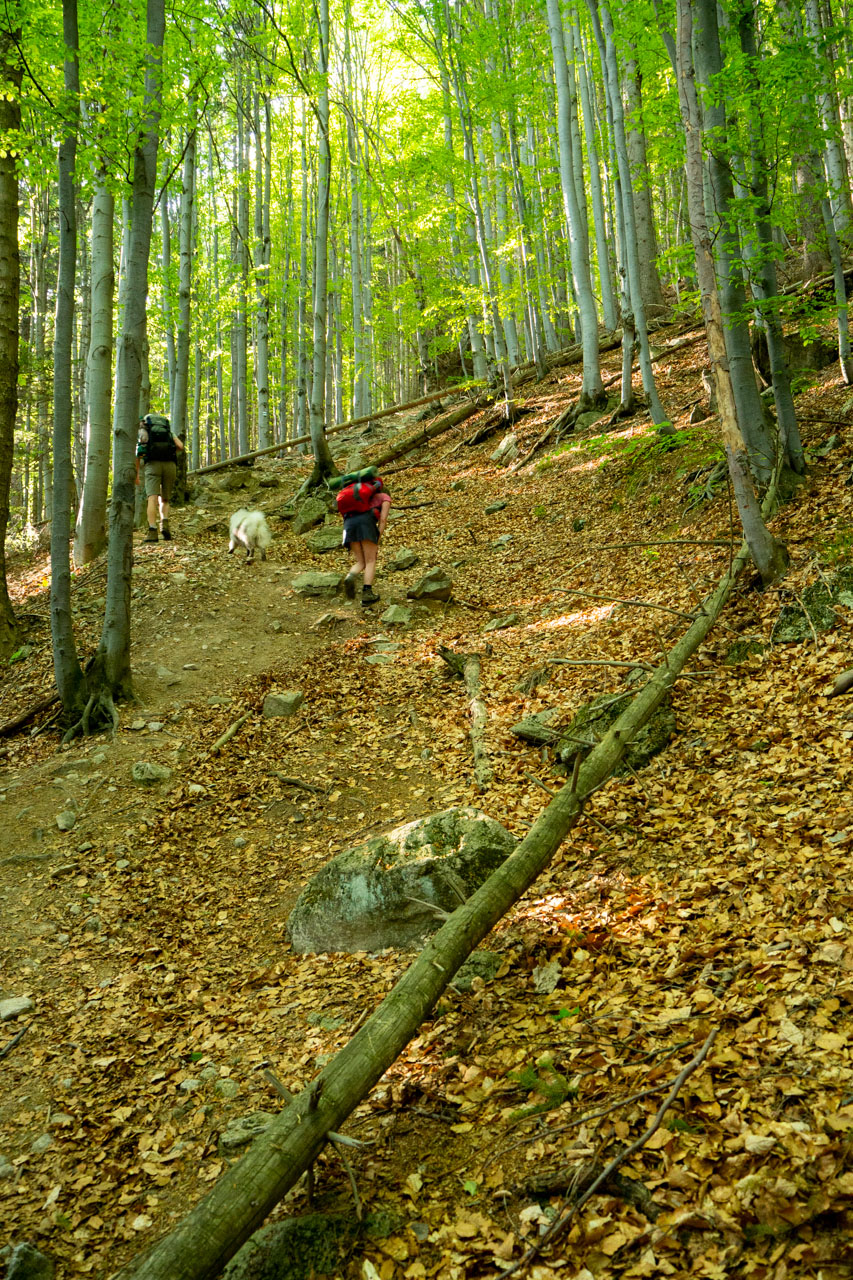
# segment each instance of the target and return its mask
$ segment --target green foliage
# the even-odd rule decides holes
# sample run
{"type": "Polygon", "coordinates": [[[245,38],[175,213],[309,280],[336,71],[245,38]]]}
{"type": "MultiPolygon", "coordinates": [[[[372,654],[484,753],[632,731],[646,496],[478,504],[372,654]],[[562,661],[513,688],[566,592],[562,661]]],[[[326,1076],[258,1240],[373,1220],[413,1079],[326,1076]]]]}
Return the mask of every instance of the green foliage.
{"type": "Polygon", "coordinates": [[[830,565],[845,564],[853,562],[853,526],[842,524],[837,527],[831,538],[817,540],[817,549],[821,559],[830,565]]]}
{"type": "MultiPolygon", "coordinates": [[[[568,1099],[576,1096],[578,1090],[556,1068],[550,1055],[543,1055],[534,1065],[526,1064],[517,1072],[509,1072],[509,1079],[517,1083],[520,1090],[538,1096],[540,1100],[525,1106],[512,1113],[510,1119],[513,1121],[555,1109],[568,1099]]],[[[561,1010],[556,1016],[571,1016],[578,1011],[561,1010]]]]}

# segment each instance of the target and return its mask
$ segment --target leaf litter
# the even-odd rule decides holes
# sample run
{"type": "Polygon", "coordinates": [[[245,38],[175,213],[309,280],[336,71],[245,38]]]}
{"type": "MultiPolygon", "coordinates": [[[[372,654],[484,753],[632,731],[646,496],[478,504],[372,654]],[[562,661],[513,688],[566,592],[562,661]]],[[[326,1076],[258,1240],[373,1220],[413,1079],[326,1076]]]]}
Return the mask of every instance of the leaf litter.
{"type": "MultiPolygon", "coordinates": [[[[730,536],[726,492],[690,512],[681,449],[657,450],[646,422],[636,418],[605,437],[589,432],[514,475],[489,462],[490,446],[459,448],[470,422],[388,478],[401,502],[435,501],[392,520],[381,555],[383,608],[434,562],[453,572],[455,600],[393,635],[350,610],[332,630],[315,627],[325,607],[293,596],[289,580],[313,558],[281,522],[269,564],[251,570],[225,559],[223,535],[204,529],[144,558],[134,579],[140,707],[124,709],[120,734],[59,753],[51,731],[6,739],[0,870],[9,907],[2,941],[3,995],[32,998],[26,1033],[1,1063],[0,1209],[9,1240],[29,1239],[57,1259],[59,1276],[106,1276],[178,1221],[231,1159],[220,1139],[233,1120],[279,1107],[268,1073],[296,1094],[383,998],[408,963],[406,954],[295,956],[286,944],[285,917],[304,883],[329,857],[369,834],[456,803],[477,804],[521,837],[564,779],[547,750],[519,742],[510,729],[522,717],[556,706],[561,724],[594,695],[624,690],[631,668],[571,663],[655,663],[685,624],[671,614],[590,597],[648,601],[689,613],[725,568],[728,549],[696,543],[601,550],[606,544],[730,536]],[[447,674],[438,646],[480,652],[493,780],[483,794],[474,787],[464,687],[447,674]],[[143,794],[129,782],[130,763],[146,755],[170,766],[174,776],[163,790],[143,794]],[[265,692],[303,687],[306,700],[293,721],[260,717],[265,692]],[[400,578],[384,566],[404,542],[421,563],[400,578]],[[73,830],[58,832],[53,817],[67,800],[78,816],[73,830]],[[210,747],[246,711],[250,717],[216,756],[210,747]],[[513,611],[512,625],[483,634],[486,623],[513,611]],[[365,663],[380,643],[391,662],[365,663]]],[[[840,560],[851,525],[850,430],[838,451],[819,456],[826,430],[812,424],[804,434],[815,459],[808,487],[773,522],[793,551],[790,575],[763,594],[745,576],[719,625],[673,692],[678,736],[647,768],[602,787],[546,873],[486,942],[499,958],[496,976],[453,987],[344,1130],[367,1144],[347,1151],[362,1203],[386,1228],[363,1238],[339,1274],[386,1279],[500,1275],[539,1241],[599,1171],[646,1131],[677,1075],[715,1029],[717,1038],[652,1135],[525,1268],[536,1277],[746,1276],[756,1280],[849,1275],[853,1128],[851,708],[823,695],[851,656],[850,609],[839,609],[835,629],[803,644],[768,647],[734,666],[724,661],[738,639],[767,644],[778,609],[840,560]]],[[[0,689],[4,718],[51,689],[44,563],[11,574],[33,649],[0,689]]],[[[327,1149],[315,1165],[314,1208],[346,1212],[353,1200],[341,1158],[327,1149]]],[[[79,646],[96,644],[104,571],[97,565],[75,575],[79,646]]],[[[575,376],[560,370],[517,431],[524,453],[571,394],[575,376]]],[[[803,413],[837,416],[844,389],[829,377],[801,397],[803,413]]],[[[697,371],[675,357],[664,371],[662,392],[675,404],[689,399],[697,371]]],[[[713,457],[713,424],[693,429],[684,452],[713,457]]],[[[283,1215],[307,1210],[304,1179],[280,1207],[283,1215]]],[[[6,1022],[0,1051],[21,1028],[6,1022]]]]}

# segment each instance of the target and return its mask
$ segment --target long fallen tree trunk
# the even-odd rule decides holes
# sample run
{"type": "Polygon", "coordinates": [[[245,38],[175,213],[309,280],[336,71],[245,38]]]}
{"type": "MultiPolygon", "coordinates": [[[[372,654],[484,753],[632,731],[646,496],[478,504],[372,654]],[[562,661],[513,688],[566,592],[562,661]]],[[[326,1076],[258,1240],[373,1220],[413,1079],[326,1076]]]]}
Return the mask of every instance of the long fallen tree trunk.
{"type": "Polygon", "coordinates": [[[448,414],[436,419],[432,424],[398,442],[378,455],[369,458],[370,465],[381,466],[409,452],[469,418],[492,402],[490,398],[486,399],[481,398],[461,406],[448,414]]]}
{"type": "Polygon", "coordinates": [[[640,729],[649,719],[714,624],[749,554],[744,544],[714,593],[704,602],[691,626],[573,777],[553,799],[506,862],[441,927],[363,1027],[254,1143],[244,1157],[223,1175],[209,1193],[171,1233],[116,1274],[120,1280],[212,1280],[317,1157],[332,1130],[336,1130],[402,1052],[468,955],[538,878],[580,816],[586,799],[607,780],[640,729]]]}
{"type": "MultiPolygon", "coordinates": [[[[409,402],[394,405],[365,416],[345,421],[326,428],[325,435],[329,435],[369,423],[442,399],[451,399],[465,388],[446,388],[409,402]]],[[[310,442],[310,435],[302,435],[267,447],[225,459],[188,472],[189,476],[207,474],[260,457],[286,451],[299,445],[310,442]]]]}

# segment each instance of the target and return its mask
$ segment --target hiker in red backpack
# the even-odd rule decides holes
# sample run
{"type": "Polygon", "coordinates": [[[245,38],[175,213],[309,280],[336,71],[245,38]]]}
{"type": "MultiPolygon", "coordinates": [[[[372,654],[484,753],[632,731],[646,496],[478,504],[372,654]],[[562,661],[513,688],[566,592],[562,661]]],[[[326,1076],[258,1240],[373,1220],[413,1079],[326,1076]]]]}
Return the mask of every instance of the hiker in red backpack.
{"type": "Polygon", "coordinates": [[[343,544],[351,550],[353,565],[342,583],[346,599],[354,600],[358,576],[363,574],[362,607],[366,608],[378,601],[380,597],[373,589],[379,540],[385,530],[391,499],[381,478],[377,476],[375,468],[369,468],[364,471],[337,478],[337,506],[344,519],[343,544]]]}

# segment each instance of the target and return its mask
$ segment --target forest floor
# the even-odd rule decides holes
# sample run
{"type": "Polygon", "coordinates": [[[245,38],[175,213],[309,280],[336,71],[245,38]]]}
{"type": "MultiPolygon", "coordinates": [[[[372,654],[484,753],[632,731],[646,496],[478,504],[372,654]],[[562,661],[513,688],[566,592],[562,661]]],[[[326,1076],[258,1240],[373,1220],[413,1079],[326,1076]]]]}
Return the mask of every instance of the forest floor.
{"type": "MultiPolygon", "coordinates": [[[[689,624],[678,615],[595,597],[647,600],[688,614],[727,568],[728,547],[660,540],[729,538],[731,515],[726,487],[702,501],[706,469],[718,455],[715,420],[681,431],[700,391],[701,345],[659,359],[660,392],[680,433],[662,444],[642,414],[607,433],[593,425],[514,474],[489,459],[500,436],[469,448],[473,419],[387,470],[395,507],[380,554],[379,607],[300,598],[290,585],[298,571],[346,567],[342,551],[316,558],[276,513],[304,474],[301,462],[266,462],[250,471],[280,482],[249,497],[206,484],[196,504],[173,514],[174,543],[135,548],[133,658],[137,703],[122,709],[118,734],[61,746],[48,712],[0,745],[1,1000],[27,997],[33,1006],[0,1030],[0,1245],[26,1239],[57,1261],[57,1277],[108,1276],[176,1223],[223,1171],[219,1136],[235,1119],[279,1105],[267,1071],[298,1093],[407,968],[411,953],[295,955],[287,944],[286,916],[307,879],[332,856],[369,835],[458,803],[476,805],[521,837],[563,781],[549,757],[510,733],[521,716],[556,706],[564,723],[592,696],[624,688],[625,667],[564,662],[655,662],[689,624]],[[480,651],[494,782],[481,794],[473,782],[466,693],[438,655],[438,646],[480,651]],[[453,600],[392,631],[379,618],[433,564],[452,573],[453,600]],[[241,504],[267,508],[275,540],[266,564],[226,555],[228,514],[241,504]],[[290,688],[306,695],[295,718],[262,718],[263,695],[290,688]],[[151,791],[130,779],[138,760],[168,766],[172,778],[151,791]],[[419,557],[404,573],[388,567],[403,545],[419,557]],[[250,717],[216,755],[211,746],[246,711],[250,717]]],[[[788,577],[764,592],[747,571],[719,623],[674,690],[677,737],[642,773],[614,778],[595,795],[550,867],[485,943],[502,959],[495,979],[448,991],[413,1042],[345,1126],[367,1144],[348,1153],[369,1226],[327,1271],[364,1279],[497,1276],[535,1241],[572,1197],[573,1179],[641,1137],[675,1077],[716,1027],[716,1041],[653,1135],[619,1170],[629,1180],[593,1197],[526,1273],[535,1277],[843,1277],[853,1268],[853,804],[853,699],[825,697],[837,673],[853,664],[853,610],[840,606],[835,627],[799,645],[770,645],[774,619],[810,584],[853,560],[853,404],[833,365],[797,396],[809,458],[808,481],[772,521],[792,553],[788,577]],[[759,641],[741,663],[726,661],[737,640],[759,641]]],[[[13,594],[29,647],[0,686],[0,721],[25,709],[52,689],[46,561],[12,564],[13,594]]],[[[520,390],[534,411],[516,426],[522,454],[578,391],[574,366],[520,390]]],[[[79,652],[95,650],[103,611],[104,563],[73,576],[79,652]]],[[[352,1189],[341,1159],[329,1149],[315,1165],[314,1210],[352,1214],[352,1189]]],[[[343,453],[412,427],[412,415],[334,447],[343,453]]],[[[308,1212],[304,1179],[273,1216],[308,1212]]]]}

